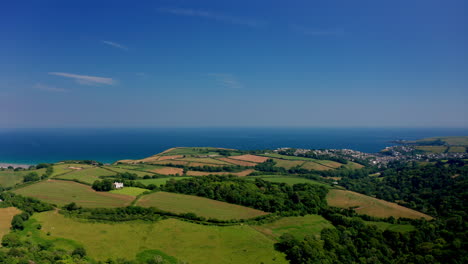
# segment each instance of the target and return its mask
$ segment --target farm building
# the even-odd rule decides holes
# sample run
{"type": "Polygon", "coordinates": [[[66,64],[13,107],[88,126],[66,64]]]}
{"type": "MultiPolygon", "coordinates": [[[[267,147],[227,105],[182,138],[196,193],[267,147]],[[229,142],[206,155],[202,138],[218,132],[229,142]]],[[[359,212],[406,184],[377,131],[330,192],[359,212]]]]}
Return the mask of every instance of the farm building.
{"type": "Polygon", "coordinates": [[[120,189],[124,187],[124,184],[120,182],[114,182],[114,186],[116,189],[120,189]]]}

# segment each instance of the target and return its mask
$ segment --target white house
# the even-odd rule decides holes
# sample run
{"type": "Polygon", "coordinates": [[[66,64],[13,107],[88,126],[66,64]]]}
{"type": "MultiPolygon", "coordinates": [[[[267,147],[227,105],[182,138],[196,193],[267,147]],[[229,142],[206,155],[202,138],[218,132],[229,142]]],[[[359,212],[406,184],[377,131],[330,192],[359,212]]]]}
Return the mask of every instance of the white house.
{"type": "Polygon", "coordinates": [[[116,189],[120,189],[124,187],[124,184],[120,182],[114,182],[114,186],[116,189]]]}

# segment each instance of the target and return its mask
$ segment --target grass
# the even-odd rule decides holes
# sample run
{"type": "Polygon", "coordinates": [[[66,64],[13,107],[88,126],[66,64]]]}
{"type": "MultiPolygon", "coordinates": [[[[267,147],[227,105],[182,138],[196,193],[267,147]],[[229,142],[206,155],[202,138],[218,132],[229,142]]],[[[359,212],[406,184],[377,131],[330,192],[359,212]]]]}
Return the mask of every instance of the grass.
{"type": "Polygon", "coordinates": [[[2,238],[2,237],[10,231],[11,222],[13,217],[21,212],[20,210],[14,207],[9,207],[7,208],[0,208],[0,242],[2,238]]]}
{"type": "Polygon", "coordinates": [[[448,151],[448,152],[457,153],[462,153],[466,152],[466,147],[458,146],[451,146],[448,151]]]}
{"type": "Polygon", "coordinates": [[[433,218],[420,212],[392,203],[354,192],[343,190],[333,189],[328,192],[327,198],[328,204],[331,206],[343,208],[356,207],[356,213],[365,214],[372,216],[385,218],[392,216],[396,218],[404,217],[407,218],[417,219],[422,218],[431,219],[433,218]]]}
{"type": "Polygon", "coordinates": [[[40,176],[45,173],[45,169],[34,170],[18,171],[10,170],[6,170],[0,171],[0,186],[5,187],[11,187],[23,182],[23,180],[24,176],[32,172],[35,172],[40,176]]]}
{"type": "Polygon", "coordinates": [[[278,239],[283,233],[290,233],[298,239],[303,239],[306,235],[310,235],[315,236],[318,238],[320,237],[320,232],[325,228],[333,228],[333,225],[329,221],[318,215],[308,215],[304,216],[290,217],[285,217],[277,221],[257,226],[252,226],[257,230],[266,235],[278,239]]]}
{"type": "Polygon", "coordinates": [[[283,155],[275,153],[270,153],[268,154],[261,154],[260,156],[276,158],[288,160],[292,160],[307,161],[317,161],[314,159],[303,157],[293,156],[283,155]]]}
{"type": "Polygon", "coordinates": [[[284,183],[292,185],[295,184],[302,183],[306,183],[320,185],[327,187],[331,187],[328,184],[313,180],[305,178],[299,177],[283,176],[274,175],[270,176],[257,176],[247,177],[247,179],[251,179],[253,180],[256,178],[260,178],[266,181],[284,183]]]}
{"type": "Polygon", "coordinates": [[[208,218],[214,218],[222,220],[239,219],[246,219],[268,214],[262,211],[242,206],[227,203],[201,197],[174,193],[162,192],[157,192],[148,195],[142,196],[136,204],[137,205],[145,207],[155,207],[165,211],[168,211],[176,213],[195,213],[196,215],[208,218]]]}
{"type": "Polygon", "coordinates": [[[49,180],[37,183],[15,190],[15,193],[30,197],[33,197],[41,200],[47,202],[61,206],[69,203],[74,202],[83,207],[101,207],[99,208],[108,207],[119,207],[128,206],[133,201],[132,197],[127,195],[113,194],[105,192],[97,192],[93,190],[89,186],[70,181],[49,180]]]}
{"type": "Polygon", "coordinates": [[[97,167],[91,168],[90,168],[79,170],[74,171],[64,174],[56,176],[54,177],[57,178],[68,180],[77,180],[84,183],[90,184],[94,183],[94,181],[103,179],[101,177],[107,176],[111,176],[116,175],[116,172],[113,172],[102,168],[97,167]]]}
{"type": "Polygon", "coordinates": [[[415,141],[418,143],[420,142],[433,141],[434,141],[439,139],[449,145],[455,145],[464,146],[468,146],[468,136],[453,136],[451,137],[439,137],[427,138],[420,140],[415,141]]]}
{"type": "Polygon", "coordinates": [[[53,172],[51,176],[53,177],[58,175],[70,172],[75,171],[74,169],[70,169],[69,167],[81,168],[85,169],[86,168],[91,168],[95,166],[85,164],[67,163],[65,164],[57,164],[53,166],[53,172]]]}
{"type": "Polygon", "coordinates": [[[388,230],[389,231],[406,233],[404,232],[410,232],[415,230],[415,228],[413,225],[407,224],[393,224],[386,222],[368,221],[364,221],[366,224],[371,225],[375,225],[379,229],[382,231],[388,230]]]}
{"type": "Polygon", "coordinates": [[[149,171],[160,168],[162,167],[158,165],[144,164],[137,164],[133,165],[129,164],[118,164],[116,165],[112,165],[112,166],[108,168],[112,170],[121,169],[128,170],[128,172],[134,173],[138,174],[138,171],[141,171],[143,176],[146,175],[151,175],[155,174],[149,171]]]}
{"type": "MultiPolygon", "coordinates": [[[[113,171],[117,173],[130,173],[135,174],[139,177],[143,177],[147,175],[151,176],[155,174],[154,173],[145,171],[137,170],[139,168],[138,165],[134,166],[129,165],[130,169],[116,167],[114,166],[105,166],[105,168],[113,171]]],[[[150,169],[155,169],[156,166],[154,166],[150,169]]],[[[118,166],[120,166],[119,164],[118,166]]]]}
{"type": "Polygon", "coordinates": [[[131,260],[149,250],[155,250],[191,264],[246,263],[288,263],[285,259],[283,254],[273,249],[275,241],[261,234],[249,226],[231,226],[225,227],[200,225],[173,219],[168,219],[153,223],[144,222],[106,223],[94,223],[74,220],[52,212],[44,212],[33,216],[42,226],[41,232],[43,236],[49,231],[51,235],[49,239],[62,238],[75,241],[83,246],[90,257],[98,261],[103,261],[111,257],[115,259],[120,258],[131,260]]]}
{"type": "Polygon", "coordinates": [[[447,150],[447,146],[415,146],[415,150],[416,149],[428,152],[435,153],[443,153],[447,150]]]}
{"type": "Polygon", "coordinates": [[[300,167],[302,168],[310,170],[328,170],[332,169],[332,168],[325,166],[315,162],[306,162],[300,167]]]}
{"type": "Polygon", "coordinates": [[[304,164],[304,161],[298,160],[289,160],[275,159],[273,160],[277,163],[276,164],[275,166],[280,167],[287,169],[289,169],[293,167],[300,166],[304,164]]]}
{"type": "Polygon", "coordinates": [[[125,195],[133,196],[135,197],[149,190],[141,188],[135,187],[124,187],[124,188],[116,190],[113,190],[109,192],[109,193],[125,195]]]}
{"type": "Polygon", "coordinates": [[[190,177],[169,177],[165,178],[147,179],[140,179],[135,181],[140,182],[146,185],[153,184],[157,186],[164,185],[168,181],[171,179],[178,180],[192,178],[190,177]]]}

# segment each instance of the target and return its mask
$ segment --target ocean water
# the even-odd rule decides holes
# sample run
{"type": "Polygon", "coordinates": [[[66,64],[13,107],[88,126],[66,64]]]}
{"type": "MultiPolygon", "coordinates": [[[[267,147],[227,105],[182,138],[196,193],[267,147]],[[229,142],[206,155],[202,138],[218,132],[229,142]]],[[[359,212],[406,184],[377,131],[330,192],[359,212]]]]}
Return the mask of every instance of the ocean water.
{"type": "Polygon", "coordinates": [[[311,148],[347,148],[372,153],[377,152],[387,146],[395,145],[389,141],[401,139],[412,140],[428,137],[443,136],[468,136],[468,129],[378,128],[168,128],[124,129],[68,129],[0,129],[0,163],[36,164],[42,162],[55,162],[68,159],[92,159],[107,163],[122,159],[135,159],[150,156],[169,148],[181,146],[185,147],[206,146],[233,148],[246,150],[259,149],[274,149],[280,147],[311,148]]]}

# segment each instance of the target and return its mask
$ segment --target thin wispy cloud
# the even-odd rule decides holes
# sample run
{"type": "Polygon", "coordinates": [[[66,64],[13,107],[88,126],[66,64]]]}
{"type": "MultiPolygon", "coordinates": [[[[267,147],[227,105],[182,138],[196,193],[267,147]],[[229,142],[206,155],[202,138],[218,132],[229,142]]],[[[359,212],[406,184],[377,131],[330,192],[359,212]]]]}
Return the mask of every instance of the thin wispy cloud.
{"type": "Polygon", "coordinates": [[[69,91],[66,89],[56,87],[42,84],[40,83],[38,83],[34,85],[33,88],[36,89],[49,92],[56,92],[60,93],[67,92],[69,91]]]}
{"type": "Polygon", "coordinates": [[[102,43],[106,44],[110,46],[124,50],[128,50],[129,49],[125,46],[121,44],[114,42],[110,41],[102,40],[102,43]]]}
{"type": "Polygon", "coordinates": [[[262,27],[268,24],[264,21],[228,15],[217,12],[208,11],[204,10],[193,9],[179,8],[159,8],[158,11],[175,15],[186,16],[198,17],[215,20],[228,23],[253,27],[262,27]]]}
{"type": "Polygon", "coordinates": [[[234,75],[226,73],[211,73],[207,75],[210,76],[214,77],[217,82],[222,86],[226,88],[237,89],[242,88],[243,86],[234,75]]]}
{"type": "Polygon", "coordinates": [[[342,29],[325,29],[327,30],[319,29],[321,30],[308,28],[294,24],[290,26],[292,30],[300,33],[305,35],[314,36],[340,36],[344,35],[344,30],[342,29]]]}
{"type": "Polygon", "coordinates": [[[113,85],[117,83],[116,81],[111,78],[83,75],[74,74],[70,73],[56,72],[50,72],[47,74],[52,75],[59,76],[74,79],[77,83],[87,85],[98,85],[102,84],[107,85],[113,85]]]}

